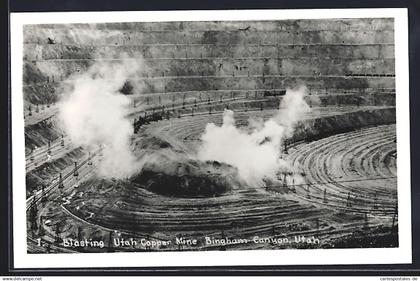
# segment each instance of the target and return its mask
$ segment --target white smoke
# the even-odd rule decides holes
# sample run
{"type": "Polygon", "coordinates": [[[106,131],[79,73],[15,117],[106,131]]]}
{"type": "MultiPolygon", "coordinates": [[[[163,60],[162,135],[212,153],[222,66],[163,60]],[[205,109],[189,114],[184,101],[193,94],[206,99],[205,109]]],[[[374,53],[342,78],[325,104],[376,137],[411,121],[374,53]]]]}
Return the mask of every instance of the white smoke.
{"type": "Polygon", "coordinates": [[[84,73],[71,78],[72,85],[64,95],[59,104],[59,118],[62,123],[64,130],[74,144],[81,146],[91,151],[97,150],[99,146],[103,146],[102,155],[97,172],[99,176],[107,178],[121,178],[128,177],[139,169],[139,165],[130,148],[130,137],[133,132],[131,121],[126,116],[127,111],[131,104],[130,98],[119,92],[129,77],[134,75],[141,68],[141,60],[123,60],[119,62],[96,62],[84,73]]]}
{"type": "Polygon", "coordinates": [[[263,185],[265,179],[278,179],[280,174],[291,170],[291,166],[286,161],[281,158],[283,141],[293,133],[294,127],[304,114],[309,112],[310,108],[304,100],[307,90],[304,86],[294,89],[287,89],[286,93],[281,102],[279,110],[277,114],[268,120],[261,124],[257,122],[252,122],[253,127],[250,133],[235,126],[234,113],[230,110],[225,110],[223,118],[223,123],[220,127],[212,123],[208,124],[204,133],[201,137],[201,143],[198,149],[197,157],[201,160],[207,160],[223,162],[231,165],[237,168],[239,175],[248,185],[255,186],[259,186],[263,185]]]}

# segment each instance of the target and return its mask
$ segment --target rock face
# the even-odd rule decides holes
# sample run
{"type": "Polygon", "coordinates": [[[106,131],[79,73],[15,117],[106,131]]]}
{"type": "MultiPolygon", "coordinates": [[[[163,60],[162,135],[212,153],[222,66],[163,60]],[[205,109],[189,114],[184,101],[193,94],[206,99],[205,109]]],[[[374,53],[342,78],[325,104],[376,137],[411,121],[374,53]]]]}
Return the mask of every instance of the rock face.
{"type": "Polygon", "coordinates": [[[240,184],[236,169],[226,164],[215,162],[203,162],[196,160],[186,158],[183,154],[169,156],[157,151],[150,159],[152,160],[146,163],[142,170],[135,176],[131,178],[132,181],[148,190],[159,194],[178,197],[211,197],[218,196],[238,187],[240,184]]]}
{"type": "Polygon", "coordinates": [[[56,25],[26,26],[24,32],[25,43],[24,64],[24,90],[25,100],[34,104],[54,102],[73,74],[83,72],[96,61],[127,59],[142,60],[145,66],[133,79],[141,79],[144,93],[153,94],[190,91],[255,90],[270,91],[293,85],[303,80],[308,88],[333,89],[394,88],[394,32],[392,19],[349,19],[323,20],[316,20],[245,22],[195,22],[171,23],[128,23],[56,25]],[[48,38],[53,40],[55,44],[50,44],[48,38]]]}

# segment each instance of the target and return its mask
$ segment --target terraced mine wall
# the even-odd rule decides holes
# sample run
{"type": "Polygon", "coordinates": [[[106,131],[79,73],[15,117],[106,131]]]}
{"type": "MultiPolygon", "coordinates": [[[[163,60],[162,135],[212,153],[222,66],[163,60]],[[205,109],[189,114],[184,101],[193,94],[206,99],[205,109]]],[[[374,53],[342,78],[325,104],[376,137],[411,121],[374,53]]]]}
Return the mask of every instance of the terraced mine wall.
{"type": "MultiPolygon", "coordinates": [[[[356,93],[354,94],[327,94],[306,96],[305,99],[309,106],[320,107],[352,106],[395,106],[395,94],[379,93],[366,94],[362,93],[356,93]]],[[[192,110],[194,114],[207,114],[210,112],[221,112],[225,109],[229,109],[235,111],[278,109],[282,100],[282,97],[269,97],[261,99],[249,100],[240,99],[229,102],[220,102],[216,99],[210,103],[206,103],[196,106],[191,102],[186,105],[185,109],[178,109],[178,114],[192,114],[192,110]]],[[[160,107],[156,107],[156,111],[160,110],[160,107]]],[[[166,109],[171,109],[171,106],[166,109]]]]}
{"type": "Polygon", "coordinates": [[[31,125],[25,127],[25,147],[27,153],[36,147],[40,147],[47,144],[49,139],[51,141],[60,137],[64,132],[59,128],[56,116],[46,120],[44,120],[35,124],[31,125]]]}
{"type": "Polygon", "coordinates": [[[365,127],[396,123],[396,112],[395,107],[386,107],[386,108],[362,110],[330,116],[308,120],[299,123],[296,128],[293,137],[288,141],[292,143],[295,142],[304,141],[308,142],[314,140],[323,138],[332,135],[356,130],[365,127]]]}
{"type": "MultiPolygon", "coordinates": [[[[272,21],[256,22],[183,22],[161,23],[127,23],[24,26],[24,49],[23,90],[26,113],[29,106],[55,103],[66,88],[71,87],[75,74],[83,73],[96,62],[120,63],[129,60],[139,61],[144,67],[124,81],[138,84],[142,87],[124,93],[133,96],[133,100],[149,108],[158,108],[164,105],[167,111],[173,104],[180,106],[187,100],[187,108],[175,110],[182,114],[191,114],[195,98],[202,103],[194,110],[194,114],[221,111],[228,105],[233,110],[261,110],[278,108],[279,98],[271,95],[277,95],[290,85],[305,84],[312,94],[306,98],[311,106],[360,106],[360,111],[306,121],[298,126],[293,142],[308,140],[360,127],[395,122],[395,108],[368,110],[362,106],[394,106],[395,102],[394,39],[394,24],[392,19],[336,19],[333,23],[329,20],[272,21]],[[239,99],[236,101],[215,103],[220,99],[239,99]],[[209,97],[211,104],[205,104],[209,97]]],[[[27,153],[36,147],[44,146],[50,141],[58,139],[62,133],[57,125],[56,115],[51,114],[51,118],[25,126],[25,144],[27,153]]],[[[28,182],[29,190],[47,178],[41,174],[36,174],[28,182]]],[[[80,151],[73,155],[65,155],[63,163],[58,165],[63,167],[79,157],[80,151]]]]}
{"type": "Polygon", "coordinates": [[[83,72],[96,61],[121,62],[121,58],[140,61],[144,66],[135,76],[126,78],[139,81],[143,84],[138,94],[159,94],[172,92],[245,89],[250,91],[280,89],[297,84],[305,84],[310,88],[360,89],[377,88],[394,88],[394,32],[392,19],[337,19],[332,24],[330,20],[317,20],[246,22],[197,22],[88,24],[60,25],[26,26],[24,32],[25,43],[24,64],[24,92],[25,100],[31,103],[47,103],[55,101],[62,91],[63,85],[71,83],[72,74],[83,72]]]}
{"type": "MultiPolygon", "coordinates": [[[[313,119],[309,119],[299,122],[292,137],[287,140],[289,144],[305,141],[306,142],[326,137],[332,135],[355,130],[365,127],[386,124],[391,124],[396,122],[396,114],[395,107],[386,104],[381,107],[372,107],[360,108],[354,107],[354,111],[336,114],[313,119]]],[[[50,174],[57,174],[65,167],[71,165],[81,157],[82,153],[81,148],[76,148],[59,159],[50,163],[46,163],[40,167],[33,173],[27,175],[27,190],[28,196],[37,187],[48,182],[50,174]]],[[[26,141],[32,145],[36,144],[40,145],[44,140],[53,138],[52,134],[57,134],[57,129],[40,127],[46,125],[42,123],[35,124],[36,129],[29,131],[31,133],[26,135],[26,141]]],[[[197,192],[196,196],[203,196],[209,193],[222,194],[229,185],[215,181],[208,185],[209,189],[203,188],[197,192]]],[[[150,188],[160,193],[169,195],[167,190],[159,190],[168,185],[163,184],[167,181],[174,181],[172,177],[164,178],[163,174],[157,174],[153,176],[156,177],[163,183],[150,188]]],[[[184,183],[188,185],[195,182],[193,180],[181,178],[182,183],[179,189],[171,189],[171,192],[175,192],[177,196],[186,196],[185,189],[183,189],[184,183]]],[[[207,186],[204,182],[200,182],[199,186],[207,186]]],[[[197,177],[198,180],[204,177],[197,177]]],[[[146,172],[146,178],[149,178],[146,172]]],[[[137,179],[141,182],[141,178],[137,179]]]]}
{"type": "Polygon", "coordinates": [[[75,148],[66,154],[62,157],[51,162],[47,162],[39,166],[34,172],[26,174],[26,193],[27,199],[33,192],[33,191],[43,185],[48,186],[51,181],[51,176],[57,177],[65,168],[72,165],[75,161],[79,161],[84,154],[81,148],[75,148]]]}

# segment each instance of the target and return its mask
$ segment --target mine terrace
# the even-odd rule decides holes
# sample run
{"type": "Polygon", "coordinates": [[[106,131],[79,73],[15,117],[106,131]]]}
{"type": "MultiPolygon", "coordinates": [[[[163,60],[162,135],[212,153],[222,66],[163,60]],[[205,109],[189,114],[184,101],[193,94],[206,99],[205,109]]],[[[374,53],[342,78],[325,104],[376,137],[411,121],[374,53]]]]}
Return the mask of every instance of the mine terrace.
{"type": "Polygon", "coordinates": [[[214,250],[398,247],[395,86],[394,33],[392,19],[295,20],[252,22],[184,22],[29,25],[24,28],[24,100],[28,253],[43,253],[214,250]],[[244,139],[243,144],[252,143],[269,155],[278,154],[273,163],[283,168],[274,171],[262,164],[271,173],[262,178],[253,178],[252,164],[262,159],[248,157],[252,151],[233,144],[225,153],[211,153],[206,149],[219,140],[209,135],[224,129],[244,139]],[[269,122],[293,107],[286,102],[287,97],[294,97],[286,91],[304,86],[302,100],[308,108],[277,140],[274,130],[260,139],[262,126],[286,126],[284,120],[269,122]],[[222,240],[227,237],[249,243],[206,243],[206,239],[222,240]],[[63,244],[85,240],[103,242],[98,247],[80,243],[67,247],[63,244]],[[294,239],[310,239],[314,243],[282,243],[294,239]],[[78,99],[80,108],[65,106],[78,99]],[[124,108],[123,113],[113,110],[124,108]]]}

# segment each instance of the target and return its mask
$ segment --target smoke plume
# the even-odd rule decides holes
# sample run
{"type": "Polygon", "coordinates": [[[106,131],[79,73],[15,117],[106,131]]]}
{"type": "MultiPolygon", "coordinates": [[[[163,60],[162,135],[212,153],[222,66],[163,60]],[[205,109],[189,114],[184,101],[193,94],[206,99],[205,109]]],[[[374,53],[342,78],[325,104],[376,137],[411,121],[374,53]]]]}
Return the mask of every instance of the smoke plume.
{"type": "Polygon", "coordinates": [[[254,122],[251,132],[243,130],[235,126],[234,113],[230,110],[225,110],[223,118],[223,123],[220,127],[212,123],[207,124],[205,132],[201,137],[201,143],[198,149],[198,158],[201,160],[209,160],[223,162],[231,165],[237,168],[239,175],[248,185],[255,186],[263,186],[266,179],[276,180],[280,178],[281,173],[289,172],[292,167],[284,160],[281,157],[284,140],[293,133],[294,127],[304,114],[308,112],[310,108],[304,100],[307,91],[306,87],[300,87],[295,89],[287,89],[286,93],[281,102],[280,107],[276,115],[261,124],[254,122]]]}
{"type": "Polygon", "coordinates": [[[74,144],[92,151],[97,151],[100,145],[102,149],[102,155],[97,172],[99,176],[107,178],[123,178],[129,176],[138,170],[140,165],[134,156],[130,148],[130,137],[133,131],[131,121],[125,116],[132,100],[120,92],[129,77],[134,75],[142,66],[141,61],[133,59],[110,62],[95,62],[86,72],[70,78],[72,85],[64,94],[59,104],[59,118],[66,133],[74,144]]]}

